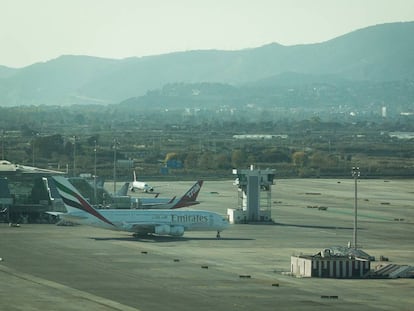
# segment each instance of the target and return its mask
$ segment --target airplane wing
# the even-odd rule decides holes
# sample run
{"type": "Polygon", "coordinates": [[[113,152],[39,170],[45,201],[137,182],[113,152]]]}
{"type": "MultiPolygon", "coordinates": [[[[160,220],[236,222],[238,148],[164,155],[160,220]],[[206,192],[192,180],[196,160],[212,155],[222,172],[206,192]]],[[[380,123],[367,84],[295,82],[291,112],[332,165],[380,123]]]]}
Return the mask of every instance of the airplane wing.
{"type": "Polygon", "coordinates": [[[156,223],[140,222],[125,222],[124,221],[123,226],[128,231],[133,232],[139,235],[144,235],[155,232],[155,227],[161,225],[156,223]]]}
{"type": "Polygon", "coordinates": [[[142,234],[153,233],[155,230],[156,225],[154,224],[148,224],[134,223],[132,224],[127,224],[130,226],[130,230],[134,232],[142,234]]]}
{"type": "Polygon", "coordinates": [[[128,231],[133,232],[137,235],[145,235],[154,233],[159,235],[163,235],[182,236],[185,230],[184,226],[180,225],[174,225],[163,223],[138,222],[124,222],[122,227],[128,231]]]}

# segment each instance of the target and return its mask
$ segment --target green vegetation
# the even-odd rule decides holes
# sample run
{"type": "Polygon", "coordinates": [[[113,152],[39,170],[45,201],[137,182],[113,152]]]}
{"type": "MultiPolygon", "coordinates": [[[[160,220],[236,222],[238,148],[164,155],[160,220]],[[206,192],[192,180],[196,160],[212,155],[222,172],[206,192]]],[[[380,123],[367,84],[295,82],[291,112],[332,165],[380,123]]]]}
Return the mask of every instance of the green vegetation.
{"type": "Polygon", "coordinates": [[[370,119],[355,118],[352,123],[346,119],[342,122],[336,121],[324,121],[319,117],[297,120],[283,116],[270,122],[271,114],[261,110],[240,111],[232,115],[205,110],[189,114],[180,109],[175,111],[137,111],[119,106],[28,107],[0,108],[0,127],[3,131],[2,138],[2,157],[16,163],[69,171],[70,175],[82,173],[94,173],[96,145],[97,175],[112,179],[114,156],[117,161],[117,179],[131,179],[132,169],[136,169],[138,174],[147,178],[158,178],[162,176],[160,169],[170,161],[177,161],[182,164],[179,168],[169,167],[169,176],[192,179],[199,177],[231,177],[231,168],[242,168],[254,163],[255,167],[276,169],[277,177],[336,177],[349,176],[352,166],[359,166],[363,175],[372,178],[385,176],[414,177],[414,140],[404,140],[389,136],[389,132],[399,131],[414,132],[414,124],[412,115],[395,119],[381,119],[375,115],[370,119]],[[244,139],[233,135],[260,134],[263,135],[244,139]],[[117,144],[115,153],[114,144],[115,140],[117,144]]]}

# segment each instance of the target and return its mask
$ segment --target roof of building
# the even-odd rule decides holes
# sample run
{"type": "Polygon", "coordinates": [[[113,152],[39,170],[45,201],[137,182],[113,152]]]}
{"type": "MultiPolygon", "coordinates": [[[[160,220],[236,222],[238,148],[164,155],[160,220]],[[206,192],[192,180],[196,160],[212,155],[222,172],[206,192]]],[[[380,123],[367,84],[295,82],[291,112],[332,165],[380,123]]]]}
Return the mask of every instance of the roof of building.
{"type": "Polygon", "coordinates": [[[17,164],[12,163],[6,160],[0,160],[0,175],[3,174],[11,174],[15,173],[26,174],[32,174],[53,175],[58,175],[65,174],[65,172],[58,171],[54,170],[40,168],[32,166],[29,166],[17,164]]]}
{"type": "Polygon", "coordinates": [[[330,246],[332,247],[325,248],[313,255],[301,255],[298,257],[312,259],[318,258],[318,259],[322,258],[337,259],[349,258],[361,260],[374,260],[375,258],[371,256],[362,250],[349,247],[337,246],[330,246]]]}

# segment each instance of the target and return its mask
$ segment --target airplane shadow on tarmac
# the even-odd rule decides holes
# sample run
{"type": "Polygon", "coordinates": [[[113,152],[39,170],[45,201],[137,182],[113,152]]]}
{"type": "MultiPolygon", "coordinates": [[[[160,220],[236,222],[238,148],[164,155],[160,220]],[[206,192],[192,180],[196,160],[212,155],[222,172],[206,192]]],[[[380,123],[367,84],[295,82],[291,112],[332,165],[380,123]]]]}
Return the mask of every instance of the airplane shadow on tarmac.
{"type": "Polygon", "coordinates": [[[152,243],[171,242],[178,242],[199,241],[215,241],[213,240],[222,241],[241,241],[256,240],[251,238],[229,238],[223,237],[219,238],[213,237],[178,237],[147,235],[149,236],[136,237],[132,236],[124,237],[112,237],[104,238],[90,237],[96,241],[123,241],[152,243]]]}
{"type": "MultiPolygon", "coordinates": [[[[332,229],[337,230],[335,229],[349,230],[353,230],[353,227],[347,227],[333,226],[329,226],[311,225],[304,225],[292,224],[276,223],[275,221],[274,225],[281,226],[298,227],[305,228],[324,229],[332,229]]],[[[363,230],[363,228],[359,228],[358,226],[358,230],[363,230]]]]}

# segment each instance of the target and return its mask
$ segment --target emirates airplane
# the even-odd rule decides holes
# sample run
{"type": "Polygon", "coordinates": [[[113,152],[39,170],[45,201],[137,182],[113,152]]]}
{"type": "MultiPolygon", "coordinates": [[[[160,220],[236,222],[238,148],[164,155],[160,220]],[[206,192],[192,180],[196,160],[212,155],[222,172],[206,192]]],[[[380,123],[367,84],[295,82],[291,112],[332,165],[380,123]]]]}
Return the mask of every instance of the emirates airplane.
{"type": "Polygon", "coordinates": [[[53,212],[49,214],[58,215],[61,219],[76,223],[114,230],[131,232],[136,236],[152,234],[160,235],[183,236],[185,231],[213,231],[217,232],[216,238],[220,238],[220,232],[229,227],[228,219],[214,212],[197,210],[173,210],[169,209],[165,210],[160,209],[156,210],[118,209],[104,209],[100,210],[94,209],[72,184],[65,178],[61,176],[54,176],[53,180],[65,206],[67,213],[53,212]]]}

